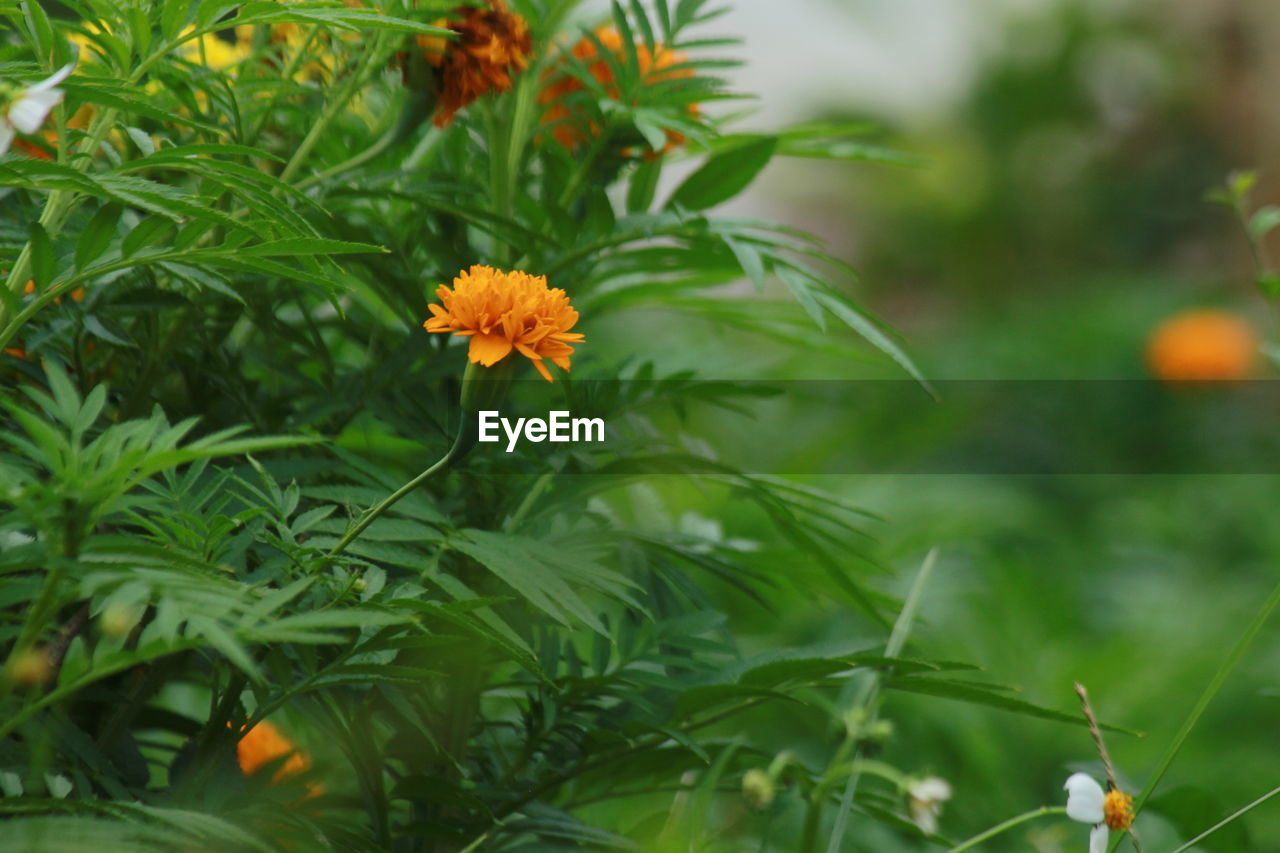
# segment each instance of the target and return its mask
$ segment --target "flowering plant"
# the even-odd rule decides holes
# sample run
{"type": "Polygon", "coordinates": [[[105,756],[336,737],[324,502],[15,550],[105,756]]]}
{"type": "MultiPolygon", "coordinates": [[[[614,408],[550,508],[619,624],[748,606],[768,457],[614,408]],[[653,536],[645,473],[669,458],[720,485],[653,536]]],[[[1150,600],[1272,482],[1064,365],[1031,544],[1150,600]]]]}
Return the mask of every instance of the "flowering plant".
{"type": "MultiPolygon", "coordinates": [[[[879,573],[901,556],[867,544],[871,519],[846,496],[734,464],[684,425],[769,395],[767,387],[712,382],[717,369],[769,373],[754,360],[831,358],[843,370],[868,361],[925,385],[897,336],[864,307],[850,267],[804,230],[724,211],[778,158],[810,158],[831,170],[907,162],[867,140],[865,123],[833,121],[779,129],[751,124],[727,78],[737,43],[707,33],[720,11],[703,0],[626,0],[599,12],[576,0],[0,1],[0,753],[0,837],[7,849],[461,851],[539,849],[718,849],[730,843],[832,852],[866,833],[910,847],[942,842],[968,794],[925,759],[895,755],[894,700],[914,694],[1073,725],[1079,719],[962,675],[976,667],[917,647],[913,635],[938,555],[930,551],[903,597],[879,573]],[[539,438],[495,452],[476,435],[477,412],[537,407],[610,423],[611,442],[562,446],[539,438]],[[803,615],[765,642],[740,628],[744,610],[776,626],[780,609],[803,615]],[[840,632],[819,637],[809,617],[825,611],[840,632]],[[749,736],[764,729],[794,742],[779,750],[749,736]]],[[[1097,824],[1094,791],[1076,779],[1077,812],[1097,824]]]]}

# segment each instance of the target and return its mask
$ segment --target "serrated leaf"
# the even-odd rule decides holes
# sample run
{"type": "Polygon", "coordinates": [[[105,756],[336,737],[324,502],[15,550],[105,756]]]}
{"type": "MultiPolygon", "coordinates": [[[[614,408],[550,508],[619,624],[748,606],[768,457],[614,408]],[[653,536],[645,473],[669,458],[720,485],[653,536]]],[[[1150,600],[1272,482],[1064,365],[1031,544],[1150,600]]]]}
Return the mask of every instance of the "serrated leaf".
{"type": "Polygon", "coordinates": [[[598,632],[608,634],[607,630],[594,613],[562,578],[562,572],[534,554],[539,550],[537,541],[512,535],[470,529],[460,531],[458,536],[450,539],[451,547],[471,557],[516,591],[528,602],[565,626],[571,626],[575,618],[598,632]]]}
{"type": "Polygon", "coordinates": [[[384,247],[377,245],[321,238],[301,237],[269,241],[245,247],[237,252],[242,255],[257,256],[285,256],[372,253],[385,254],[389,251],[384,247]]]}

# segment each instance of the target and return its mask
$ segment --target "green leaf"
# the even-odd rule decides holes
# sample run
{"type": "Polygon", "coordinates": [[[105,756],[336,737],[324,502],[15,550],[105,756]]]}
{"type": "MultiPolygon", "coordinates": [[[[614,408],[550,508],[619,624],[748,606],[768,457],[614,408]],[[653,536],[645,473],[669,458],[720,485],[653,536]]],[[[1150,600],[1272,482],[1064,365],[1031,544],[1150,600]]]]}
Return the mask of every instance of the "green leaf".
{"type": "Polygon", "coordinates": [[[349,254],[372,253],[385,254],[389,251],[384,247],[372,244],[360,243],[330,239],[301,237],[269,241],[238,249],[238,254],[253,256],[283,256],[349,254]]]}
{"type": "Polygon", "coordinates": [[[52,243],[46,231],[39,222],[32,222],[29,228],[29,243],[31,251],[31,260],[32,276],[36,284],[37,291],[43,291],[54,283],[55,267],[56,262],[54,256],[52,243]]]}
{"type": "Polygon", "coordinates": [[[1258,276],[1256,280],[1256,284],[1261,293],[1268,298],[1280,298],[1280,273],[1265,273],[1258,276]]]}
{"type": "Polygon", "coordinates": [[[1232,173],[1228,178],[1228,187],[1231,197],[1238,203],[1243,203],[1256,184],[1257,180],[1257,172],[1249,170],[1243,170],[1232,173]]]}
{"type": "Polygon", "coordinates": [[[104,253],[116,235],[118,222],[123,208],[120,204],[113,203],[102,206],[96,211],[78,240],[75,255],[76,270],[82,270],[104,253]]]}
{"type": "Polygon", "coordinates": [[[228,22],[229,26],[248,24],[271,24],[286,23],[325,24],[348,30],[380,29],[431,36],[453,37],[454,33],[448,29],[385,14],[369,9],[323,6],[300,3],[283,6],[277,3],[260,0],[243,4],[237,16],[228,22]]]}
{"type": "Polygon", "coordinates": [[[100,339],[119,346],[136,348],[138,346],[128,339],[127,333],[113,322],[105,318],[100,318],[91,314],[84,314],[83,319],[84,328],[92,335],[100,339]]]}
{"type": "MultiPolygon", "coordinates": [[[[1022,715],[1087,727],[1087,722],[1082,714],[1062,712],[1008,696],[1006,689],[972,682],[921,676],[894,676],[887,678],[885,686],[888,688],[992,707],[1022,715]]],[[[1142,737],[1141,733],[1133,730],[1102,723],[1102,729],[1142,737]]]]}
{"type": "Polygon", "coordinates": [[[678,206],[693,211],[704,210],[734,197],[751,183],[772,157],[779,141],[773,136],[757,136],[736,147],[719,152],[711,156],[677,188],[667,203],[668,207],[678,206]]]}
{"type": "Polygon", "coordinates": [[[522,537],[467,528],[449,541],[452,547],[474,559],[515,590],[529,603],[565,626],[572,626],[573,617],[604,635],[609,633],[596,615],[563,579],[563,562],[558,566],[547,558],[555,559],[540,542],[522,537]]]}
{"type": "Polygon", "coordinates": [[[628,213],[645,213],[652,204],[662,169],[662,158],[656,157],[651,159],[642,161],[635,169],[630,177],[626,202],[628,213]]]}
{"type": "Polygon", "coordinates": [[[150,135],[138,128],[130,126],[125,128],[126,132],[144,157],[155,153],[155,145],[150,135]]]}
{"type": "Polygon", "coordinates": [[[765,267],[761,253],[749,242],[735,239],[725,233],[723,240],[733,253],[743,271],[753,283],[758,291],[763,290],[764,285],[765,267]]]}
{"type": "Polygon", "coordinates": [[[1255,212],[1251,218],[1249,224],[1250,232],[1254,240],[1260,240],[1264,237],[1273,229],[1280,225],[1280,206],[1268,205],[1255,212]]]}
{"type": "Polygon", "coordinates": [[[875,347],[886,354],[901,366],[932,395],[934,393],[932,387],[910,358],[880,327],[875,320],[871,318],[845,298],[831,290],[820,290],[815,295],[815,299],[875,347]]]}
{"type": "Polygon", "coordinates": [[[172,112],[157,106],[154,98],[146,95],[141,87],[128,85],[117,79],[75,73],[62,84],[71,97],[101,106],[117,109],[127,114],[146,117],[169,125],[197,129],[220,136],[225,132],[216,126],[187,115],[172,112]]]}
{"type": "Polygon", "coordinates": [[[173,233],[175,229],[172,221],[164,216],[154,215],[145,218],[126,235],[121,243],[121,255],[125,258],[130,257],[146,246],[160,242],[173,233]]]}
{"type": "Polygon", "coordinates": [[[72,168],[57,163],[44,161],[34,158],[24,158],[0,164],[0,186],[17,186],[38,189],[57,189],[74,191],[97,196],[106,195],[105,190],[93,179],[72,168]]]}

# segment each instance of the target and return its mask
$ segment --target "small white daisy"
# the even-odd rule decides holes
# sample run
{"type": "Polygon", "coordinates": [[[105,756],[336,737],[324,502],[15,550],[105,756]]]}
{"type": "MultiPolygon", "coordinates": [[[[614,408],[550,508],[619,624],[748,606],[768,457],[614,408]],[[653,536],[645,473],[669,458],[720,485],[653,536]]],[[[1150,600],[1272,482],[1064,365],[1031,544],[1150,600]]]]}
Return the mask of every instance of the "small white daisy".
{"type": "Polygon", "coordinates": [[[1107,853],[1110,830],[1124,831],[1129,829],[1133,822],[1132,799],[1117,788],[1107,792],[1094,778],[1084,773],[1075,773],[1068,778],[1064,786],[1068,794],[1066,809],[1068,817],[1093,826],[1090,835],[1089,853],[1107,853]]]}

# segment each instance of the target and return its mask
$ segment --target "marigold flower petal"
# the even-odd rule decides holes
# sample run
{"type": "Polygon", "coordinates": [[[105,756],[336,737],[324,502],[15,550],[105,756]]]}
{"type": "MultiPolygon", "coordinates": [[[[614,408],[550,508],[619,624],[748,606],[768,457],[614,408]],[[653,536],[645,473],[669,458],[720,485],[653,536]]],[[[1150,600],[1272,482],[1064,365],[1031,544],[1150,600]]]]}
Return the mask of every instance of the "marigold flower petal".
{"type": "Polygon", "coordinates": [[[469,361],[477,362],[487,367],[491,366],[509,354],[513,347],[512,341],[500,335],[492,334],[481,334],[472,337],[469,347],[469,361]]]}
{"type": "Polygon", "coordinates": [[[265,765],[286,756],[286,760],[278,769],[272,779],[276,782],[304,771],[310,767],[310,759],[271,722],[263,720],[243,735],[237,743],[237,760],[244,775],[251,775],[265,765]]]}

